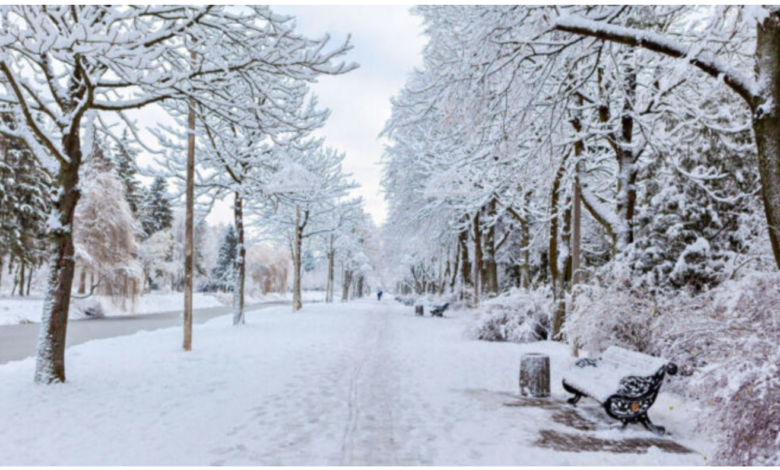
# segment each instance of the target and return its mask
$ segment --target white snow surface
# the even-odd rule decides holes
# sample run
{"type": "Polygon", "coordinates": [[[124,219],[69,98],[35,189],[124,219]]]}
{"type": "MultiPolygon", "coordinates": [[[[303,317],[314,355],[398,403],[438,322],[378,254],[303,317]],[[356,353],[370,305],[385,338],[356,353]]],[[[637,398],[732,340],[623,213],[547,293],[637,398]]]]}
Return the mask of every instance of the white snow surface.
{"type": "MultiPolygon", "coordinates": [[[[0,326],[5,325],[24,323],[39,323],[42,315],[44,298],[40,296],[24,297],[16,296],[12,297],[0,297],[0,326]]],[[[183,306],[183,292],[169,292],[167,293],[151,293],[140,297],[135,307],[135,314],[149,314],[181,310],[183,306]]],[[[70,318],[77,319],[85,316],[81,310],[85,307],[99,302],[106,316],[120,316],[133,314],[112,303],[110,299],[96,296],[85,299],[72,299],[70,318]]],[[[201,293],[194,293],[193,298],[194,309],[223,306],[226,304],[214,295],[201,293]]]]}
{"type": "MultiPolygon", "coordinates": [[[[74,319],[85,318],[82,309],[99,302],[106,316],[142,315],[183,310],[183,292],[154,292],[139,297],[134,313],[112,303],[110,299],[98,296],[94,296],[83,300],[72,299],[70,318],[74,319]]],[[[30,297],[9,296],[0,298],[0,326],[24,323],[39,323],[43,308],[44,298],[38,294],[30,297]]],[[[193,293],[194,309],[217,307],[232,305],[233,293],[193,293]]],[[[292,293],[270,293],[265,295],[261,294],[245,296],[245,306],[257,303],[279,301],[291,301],[292,293]]],[[[315,291],[303,291],[303,302],[320,302],[324,300],[325,292],[315,291]]]]}
{"type": "MultiPolygon", "coordinates": [[[[534,445],[541,429],[567,430],[550,419],[550,411],[539,407],[504,406],[517,400],[519,357],[526,352],[541,352],[551,355],[553,399],[564,399],[560,373],[573,360],[566,345],[546,342],[525,345],[474,341],[464,334],[471,319],[468,313],[454,312],[444,318],[414,317],[413,309],[388,300],[379,303],[367,300],[343,304],[313,304],[294,314],[286,307],[272,308],[247,317],[247,325],[234,328],[228,315],[194,327],[194,351],[182,352],[179,327],[86,343],[67,349],[68,383],[50,386],[33,385],[34,358],[0,366],[0,462],[6,465],[361,465],[695,465],[707,462],[701,454],[668,454],[654,447],[641,454],[559,452],[534,445]]],[[[650,415],[674,434],[676,441],[702,452],[708,445],[692,431],[696,409],[678,397],[662,392],[650,415]]],[[[645,430],[634,427],[627,430],[599,430],[599,438],[652,437],[645,430]]]]}

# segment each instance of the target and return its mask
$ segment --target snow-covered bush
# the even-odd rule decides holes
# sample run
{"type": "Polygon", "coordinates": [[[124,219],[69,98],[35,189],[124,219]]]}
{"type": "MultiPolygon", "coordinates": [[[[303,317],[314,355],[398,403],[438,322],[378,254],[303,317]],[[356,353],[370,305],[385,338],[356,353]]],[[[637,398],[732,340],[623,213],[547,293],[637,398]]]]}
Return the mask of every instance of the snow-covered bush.
{"type": "Polygon", "coordinates": [[[544,340],[549,337],[553,305],[552,298],[549,289],[529,290],[514,288],[508,292],[484,303],[479,310],[479,319],[473,330],[473,336],[477,339],[489,341],[504,341],[522,343],[544,340]]]}
{"type": "Polygon", "coordinates": [[[740,280],[727,282],[708,293],[685,299],[668,299],[665,313],[655,324],[657,349],[666,357],[687,365],[693,372],[686,388],[690,395],[709,405],[710,412],[701,422],[702,427],[718,436],[719,443],[715,463],[730,465],[780,465],[780,343],[780,274],[754,273],[740,280]]]}
{"type": "Polygon", "coordinates": [[[700,422],[703,431],[717,437],[719,450],[714,459],[714,463],[732,465],[775,465],[780,464],[780,318],[780,273],[752,273],[739,280],[728,281],[708,291],[693,294],[686,291],[661,289],[631,275],[628,269],[615,265],[603,276],[601,285],[582,286],[576,294],[573,309],[565,328],[569,341],[576,341],[589,354],[597,354],[612,344],[662,356],[678,364],[682,373],[667,385],[668,389],[687,395],[703,404],[706,411],[700,422]]]}
{"type": "Polygon", "coordinates": [[[564,327],[565,334],[570,342],[575,342],[585,351],[591,354],[596,354],[613,345],[642,352],[648,351],[652,344],[652,323],[659,313],[656,298],[643,282],[633,278],[629,269],[624,266],[615,263],[605,269],[603,276],[607,279],[600,284],[579,285],[571,301],[572,307],[564,327]]]}

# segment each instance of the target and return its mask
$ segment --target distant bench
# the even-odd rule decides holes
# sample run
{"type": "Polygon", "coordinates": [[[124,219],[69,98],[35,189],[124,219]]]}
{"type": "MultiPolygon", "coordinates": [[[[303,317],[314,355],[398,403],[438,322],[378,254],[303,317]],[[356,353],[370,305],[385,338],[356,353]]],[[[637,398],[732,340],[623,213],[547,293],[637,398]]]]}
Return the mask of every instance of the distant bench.
{"type": "Polygon", "coordinates": [[[433,306],[430,312],[432,317],[433,316],[438,317],[443,317],[443,313],[448,309],[449,305],[449,303],[445,303],[445,304],[437,306],[433,306]]]}
{"type": "Polygon", "coordinates": [[[612,346],[598,359],[579,359],[572,368],[564,374],[563,387],[568,392],[575,395],[567,401],[574,406],[584,396],[588,396],[598,401],[609,416],[622,422],[624,427],[631,423],[640,423],[651,432],[661,435],[665,433],[665,427],[653,425],[646,413],[654,403],[666,374],[675,375],[678,367],[667,360],[612,346]]]}
{"type": "MultiPolygon", "coordinates": [[[[449,306],[449,303],[445,303],[445,304],[437,306],[433,306],[430,311],[431,316],[438,317],[443,317],[444,310],[445,312],[449,306]]],[[[415,306],[415,314],[418,316],[424,316],[424,307],[421,303],[415,306]]]]}

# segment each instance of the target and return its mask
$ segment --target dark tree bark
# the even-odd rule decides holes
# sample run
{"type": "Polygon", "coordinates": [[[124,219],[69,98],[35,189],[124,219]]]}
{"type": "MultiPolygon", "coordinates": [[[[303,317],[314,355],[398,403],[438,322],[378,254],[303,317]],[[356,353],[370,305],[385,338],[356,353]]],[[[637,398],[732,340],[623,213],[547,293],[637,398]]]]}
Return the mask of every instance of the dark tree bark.
{"type": "Polygon", "coordinates": [[[452,267],[451,277],[449,282],[450,288],[450,292],[453,293],[455,288],[456,283],[458,274],[458,270],[460,259],[461,245],[459,241],[456,246],[455,258],[452,267]]]}
{"type": "Polygon", "coordinates": [[[26,296],[29,297],[30,295],[32,278],[35,271],[35,266],[31,264],[27,277],[27,281],[26,296]]]}
{"type": "Polygon", "coordinates": [[[49,235],[50,250],[48,284],[38,343],[38,353],[35,376],[36,383],[65,382],[65,370],[64,355],[66,343],[67,324],[75,266],[75,253],[72,235],[75,209],[81,194],[79,188],[79,170],[82,160],[80,137],[78,130],[80,126],[74,126],[74,131],[63,138],[63,147],[70,162],[61,162],[57,182],[59,190],[53,204],[54,215],[59,225],[51,229],[49,235]]]}
{"type": "Polygon", "coordinates": [[[559,194],[561,187],[561,181],[565,173],[565,166],[568,159],[568,154],[566,154],[556,173],[551,194],[550,207],[554,215],[551,221],[550,227],[549,244],[549,267],[552,281],[555,306],[552,328],[552,339],[557,340],[561,340],[561,333],[565,318],[565,287],[563,281],[564,275],[560,268],[565,270],[565,266],[560,266],[559,251],[559,218],[561,217],[559,199],[559,194]]]}
{"type": "Polygon", "coordinates": [[[326,292],[326,303],[333,303],[334,278],[334,265],[335,257],[334,240],[334,236],[332,233],[329,238],[328,259],[328,272],[326,292]]]}
{"type": "Polygon", "coordinates": [[[244,303],[244,299],[246,268],[246,254],[243,218],[243,201],[240,194],[236,191],[235,195],[234,214],[237,241],[236,256],[234,264],[235,280],[233,306],[233,325],[240,325],[245,323],[244,303]]]}
{"type": "Polygon", "coordinates": [[[464,301],[467,296],[468,289],[472,286],[471,275],[471,264],[469,255],[468,240],[468,230],[466,229],[461,232],[459,236],[459,240],[461,264],[461,274],[462,282],[460,299],[464,301]]]}
{"type": "Polygon", "coordinates": [[[474,293],[473,304],[476,308],[479,302],[480,292],[480,282],[482,267],[482,242],[479,211],[474,215],[474,223],[473,227],[474,235],[474,293]]]}
{"type": "MultiPolygon", "coordinates": [[[[485,239],[485,286],[490,298],[498,294],[498,268],[496,258],[496,226],[495,219],[492,224],[487,231],[485,239]]],[[[495,218],[497,202],[494,198],[488,206],[489,214],[492,220],[495,218]]]]}
{"type": "Polygon", "coordinates": [[[78,294],[85,294],[86,292],[86,277],[87,273],[85,268],[82,267],[80,273],[79,281],[78,294]]]}
{"type": "Polygon", "coordinates": [[[342,302],[349,300],[349,295],[350,287],[352,283],[353,272],[348,269],[344,269],[343,273],[342,286],[342,302]]]}
{"type": "Polygon", "coordinates": [[[763,77],[767,87],[766,96],[755,99],[753,127],[758,151],[758,162],[762,185],[762,194],[772,247],[777,266],[780,270],[780,112],[778,108],[780,104],[780,12],[774,10],[758,27],[756,52],[758,73],[759,77],[763,77]],[[774,104],[772,110],[766,110],[762,107],[768,102],[774,104]]]}
{"type": "Polygon", "coordinates": [[[26,272],[26,264],[27,264],[23,259],[20,264],[19,281],[19,293],[20,297],[24,297],[25,282],[26,278],[25,276],[26,272]]]}

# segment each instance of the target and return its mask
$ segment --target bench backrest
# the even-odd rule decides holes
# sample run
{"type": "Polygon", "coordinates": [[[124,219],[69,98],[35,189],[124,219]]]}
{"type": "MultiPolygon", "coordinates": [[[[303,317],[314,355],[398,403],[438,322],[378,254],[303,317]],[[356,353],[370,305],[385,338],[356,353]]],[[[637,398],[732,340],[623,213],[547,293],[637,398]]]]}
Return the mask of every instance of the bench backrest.
{"type": "Polygon", "coordinates": [[[610,346],[602,355],[602,361],[614,364],[621,369],[625,369],[627,373],[632,375],[645,376],[653,375],[670,362],[665,359],[651,356],[637,352],[628,350],[615,346],[610,346]]]}

